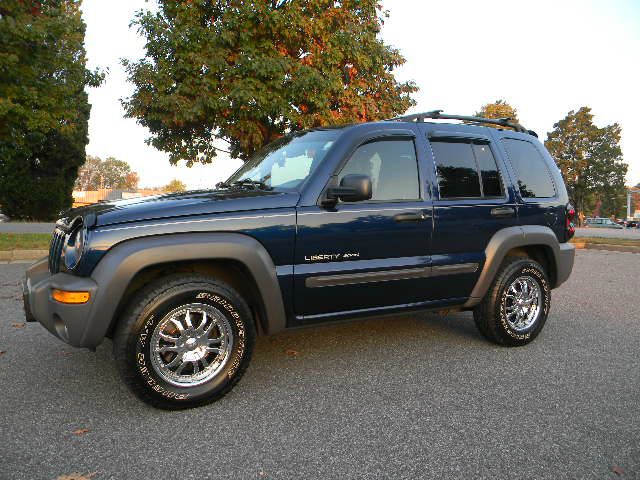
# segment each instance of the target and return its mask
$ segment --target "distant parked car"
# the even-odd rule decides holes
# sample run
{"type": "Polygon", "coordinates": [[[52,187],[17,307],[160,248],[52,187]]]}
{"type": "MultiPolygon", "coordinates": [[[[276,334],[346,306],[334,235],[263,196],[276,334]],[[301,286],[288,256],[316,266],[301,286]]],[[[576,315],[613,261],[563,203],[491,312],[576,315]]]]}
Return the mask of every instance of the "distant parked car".
{"type": "Polygon", "coordinates": [[[8,222],[9,221],[9,217],[5,215],[1,212],[0,213],[0,223],[4,222],[8,222]]]}
{"type": "Polygon", "coordinates": [[[628,228],[640,228],[640,221],[636,220],[623,220],[618,223],[628,228]]]}
{"type": "Polygon", "coordinates": [[[607,228],[621,229],[625,227],[619,225],[609,218],[595,217],[597,218],[587,218],[585,224],[586,227],[607,228]]]}

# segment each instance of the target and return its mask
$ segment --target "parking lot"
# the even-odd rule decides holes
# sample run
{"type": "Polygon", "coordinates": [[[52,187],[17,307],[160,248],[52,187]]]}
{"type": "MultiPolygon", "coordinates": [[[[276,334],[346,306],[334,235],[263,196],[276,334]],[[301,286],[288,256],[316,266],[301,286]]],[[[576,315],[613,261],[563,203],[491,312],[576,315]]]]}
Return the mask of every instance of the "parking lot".
{"type": "Polygon", "coordinates": [[[592,237],[615,238],[636,240],[640,240],[640,229],[636,228],[615,229],[611,228],[596,228],[590,227],[586,228],[576,228],[576,237],[592,237]]]}
{"type": "Polygon", "coordinates": [[[413,314],[296,331],[258,340],[251,367],[239,385],[221,401],[207,407],[181,412],[156,411],[133,398],[121,385],[111,360],[111,343],[106,341],[95,353],[71,349],[36,324],[23,324],[19,284],[26,264],[0,264],[0,426],[0,479],[52,479],[78,471],[93,479],[178,478],[579,478],[583,479],[640,478],[640,312],[638,306],[639,254],[578,250],[575,271],[569,282],[553,292],[552,310],[544,331],[534,343],[519,349],[499,348],[481,339],[468,312],[443,316],[436,313],[413,314]]]}

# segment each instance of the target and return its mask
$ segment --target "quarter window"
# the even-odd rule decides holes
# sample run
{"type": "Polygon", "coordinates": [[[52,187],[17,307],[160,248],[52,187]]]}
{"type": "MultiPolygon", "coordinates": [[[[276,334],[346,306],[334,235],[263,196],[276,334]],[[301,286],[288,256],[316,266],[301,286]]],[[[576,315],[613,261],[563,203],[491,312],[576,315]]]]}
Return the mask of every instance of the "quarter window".
{"type": "Polygon", "coordinates": [[[545,198],[555,196],[555,188],[546,162],[536,147],[528,141],[505,138],[502,141],[517,176],[520,193],[523,198],[545,198]]]}
{"type": "Polygon", "coordinates": [[[488,144],[471,143],[470,141],[439,140],[430,142],[435,159],[440,194],[440,198],[469,198],[500,197],[504,196],[502,184],[496,162],[488,144]]]}
{"type": "Polygon", "coordinates": [[[361,145],[353,154],[340,172],[338,180],[341,181],[344,176],[350,174],[361,174],[369,176],[372,182],[372,201],[412,200],[419,199],[419,179],[415,149],[413,140],[380,140],[361,145]]]}

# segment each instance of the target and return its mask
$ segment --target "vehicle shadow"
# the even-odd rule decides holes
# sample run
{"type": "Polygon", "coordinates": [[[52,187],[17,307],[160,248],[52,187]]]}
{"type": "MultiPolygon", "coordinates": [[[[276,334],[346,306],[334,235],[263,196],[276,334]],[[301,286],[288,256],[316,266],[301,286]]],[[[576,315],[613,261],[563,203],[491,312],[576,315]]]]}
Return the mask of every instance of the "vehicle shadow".
{"type": "MultiPolygon", "coordinates": [[[[458,347],[477,345],[486,348],[486,343],[477,332],[469,313],[456,313],[445,316],[431,312],[382,317],[337,324],[317,326],[287,331],[277,335],[258,338],[251,363],[243,379],[222,402],[226,404],[230,401],[263,402],[265,395],[276,395],[290,390],[296,383],[302,385],[342,383],[346,378],[355,375],[364,378],[376,375],[383,363],[391,370],[404,368],[401,364],[420,362],[420,357],[439,355],[443,363],[447,363],[447,352],[459,351],[458,347]]],[[[95,353],[74,349],[51,337],[45,332],[38,332],[37,336],[46,362],[37,366],[43,374],[26,388],[31,391],[35,389],[46,391],[53,404],[70,405],[82,398],[81,410],[99,410],[104,414],[111,411],[150,409],[133,397],[123,385],[113,361],[111,340],[106,340],[95,353]],[[86,402],[93,402],[92,409],[86,402]]]]}

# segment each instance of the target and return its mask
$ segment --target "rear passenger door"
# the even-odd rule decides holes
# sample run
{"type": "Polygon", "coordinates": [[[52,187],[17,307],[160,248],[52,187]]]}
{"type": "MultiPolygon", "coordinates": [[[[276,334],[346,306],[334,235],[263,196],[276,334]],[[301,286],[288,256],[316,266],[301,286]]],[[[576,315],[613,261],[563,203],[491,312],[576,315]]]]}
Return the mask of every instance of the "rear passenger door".
{"type": "MultiPolygon", "coordinates": [[[[426,127],[434,174],[434,228],[432,238],[432,282],[430,292],[433,298],[466,298],[471,293],[485,260],[485,249],[491,238],[498,230],[517,225],[517,210],[513,191],[505,180],[509,178],[490,135],[481,133],[471,133],[466,129],[455,130],[456,126],[449,126],[449,130],[441,131],[426,127]]],[[[487,130],[478,127],[479,131],[487,130]]],[[[442,127],[438,125],[431,128],[442,127]]]]}

